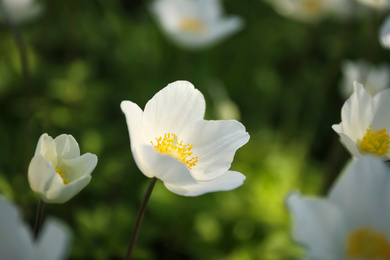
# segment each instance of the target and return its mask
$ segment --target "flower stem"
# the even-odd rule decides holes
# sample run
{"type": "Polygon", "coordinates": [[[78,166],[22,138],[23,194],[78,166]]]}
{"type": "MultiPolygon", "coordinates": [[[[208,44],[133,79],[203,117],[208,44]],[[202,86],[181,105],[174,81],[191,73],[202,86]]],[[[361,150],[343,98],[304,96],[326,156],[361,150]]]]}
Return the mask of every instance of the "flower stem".
{"type": "Polygon", "coordinates": [[[134,248],[136,240],[137,240],[139,229],[145,213],[146,207],[154,187],[157,180],[157,178],[153,178],[150,183],[145,194],[143,201],[139,210],[135,225],[131,237],[128,249],[127,254],[125,259],[127,260],[131,259],[132,252],[134,248]]]}
{"type": "Polygon", "coordinates": [[[43,217],[43,215],[45,204],[43,200],[40,200],[38,205],[36,217],[34,231],[34,240],[36,240],[38,236],[40,228],[42,223],[43,217]]]}

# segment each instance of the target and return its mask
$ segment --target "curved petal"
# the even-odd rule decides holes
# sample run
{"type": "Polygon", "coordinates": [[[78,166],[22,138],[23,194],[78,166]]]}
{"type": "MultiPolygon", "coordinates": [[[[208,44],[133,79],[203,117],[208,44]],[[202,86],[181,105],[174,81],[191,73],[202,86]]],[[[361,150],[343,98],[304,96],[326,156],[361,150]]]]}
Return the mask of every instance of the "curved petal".
{"type": "Polygon", "coordinates": [[[96,166],[97,164],[98,159],[96,155],[90,153],[86,153],[81,156],[78,157],[73,159],[63,160],[59,161],[58,166],[56,167],[60,168],[65,176],[65,178],[69,183],[82,177],[90,175],[96,166]]]}
{"type": "Polygon", "coordinates": [[[58,160],[63,159],[69,159],[74,158],[80,156],[80,151],[79,146],[77,142],[72,135],[63,134],[61,135],[56,137],[54,140],[56,147],[57,154],[58,158],[58,160]]]}
{"type": "Polygon", "coordinates": [[[140,147],[140,153],[145,160],[148,170],[148,174],[158,178],[164,182],[180,186],[197,184],[186,165],[171,156],[162,154],[154,150],[154,149],[151,145],[149,146],[144,145],[140,147]]]}
{"type": "Polygon", "coordinates": [[[386,89],[378,93],[373,99],[373,108],[375,113],[374,116],[371,126],[372,129],[381,129],[386,128],[388,134],[389,133],[390,135],[390,112],[389,114],[390,108],[390,89],[386,89]]]}
{"type": "Polygon", "coordinates": [[[380,41],[383,47],[386,48],[390,49],[390,17],[387,17],[380,30],[380,41]]]}
{"type": "Polygon", "coordinates": [[[342,127],[342,123],[341,123],[337,125],[332,125],[332,128],[338,135],[339,133],[340,141],[346,148],[351,154],[352,156],[356,157],[360,157],[361,155],[357,147],[357,144],[353,142],[351,138],[343,132],[342,127]]]}
{"type": "Polygon", "coordinates": [[[2,196],[0,196],[0,210],[1,214],[0,223],[0,259],[31,259],[31,255],[33,254],[33,243],[32,236],[27,227],[22,221],[18,210],[12,203],[8,201],[2,196]]]}
{"type": "Polygon", "coordinates": [[[307,255],[309,259],[328,259],[341,260],[345,259],[344,254],[345,243],[344,239],[345,231],[344,220],[338,208],[330,202],[322,199],[311,199],[303,198],[298,194],[289,194],[286,200],[287,206],[292,216],[293,222],[292,232],[294,240],[301,244],[307,248],[307,255]]]}
{"type": "Polygon", "coordinates": [[[196,180],[211,180],[225,173],[230,167],[234,157],[236,150],[249,141],[249,134],[245,131],[245,127],[237,121],[233,120],[229,120],[225,121],[221,120],[215,121],[210,121],[202,120],[195,123],[192,134],[188,138],[188,142],[194,144],[192,151],[194,156],[198,157],[198,161],[191,171],[191,173],[196,180]]]}
{"type": "Polygon", "coordinates": [[[71,237],[69,229],[61,222],[55,219],[49,218],[45,222],[40,235],[36,244],[35,259],[48,260],[57,260],[66,259],[68,252],[70,241],[70,237],[71,237]]]}
{"type": "Polygon", "coordinates": [[[227,18],[219,19],[212,24],[210,24],[210,44],[220,41],[242,29],[244,25],[244,21],[240,17],[234,16],[232,16],[227,18]]]}
{"type": "Polygon", "coordinates": [[[49,190],[53,183],[56,178],[61,179],[55,170],[52,164],[41,155],[37,155],[32,158],[28,170],[28,179],[31,189],[42,196],[49,190]]]}
{"type": "Polygon", "coordinates": [[[61,178],[57,178],[53,179],[53,184],[50,188],[44,195],[42,198],[46,203],[58,203],[58,204],[67,202],[69,200],[82,190],[84,187],[88,185],[91,179],[91,175],[87,175],[67,184],[64,184],[61,178]]]}
{"type": "Polygon", "coordinates": [[[369,156],[365,156],[352,162],[344,173],[331,190],[329,196],[329,200],[340,208],[348,221],[348,227],[350,231],[358,227],[368,225],[379,230],[387,230],[390,235],[390,228],[388,224],[390,217],[390,199],[389,195],[390,185],[390,168],[383,163],[381,159],[369,156]]]}
{"type": "Polygon", "coordinates": [[[121,101],[121,109],[125,115],[129,133],[130,139],[131,150],[135,161],[138,167],[143,174],[150,178],[154,176],[148,169],[143,159],[140,155],[138,149],[142,145],[146,145],[142,132],[142,116],[143,112],[138,105],[130,101],[121,101]]]}
{"type": "Polygon", "coordinates": [[[49,161],[55,166],[57,163],[57,154],[55,145],[54,141],[52,137],[45,133],[40,136],[35,153],[35,157],[37,155],[41,155],[49,161]]]}
{"type": "Polygon", "coordinates": [[[355,142],[362,139],[367,129],[371,124],[373,120],[373,116],[374,112],[372,106],[372,97],[366,92],[361,84],[355,81],[354,84],[354,92],[351,96],[345,103],[342,108],[342,127],[346,135],[347,135],[355,142]]]}
{"type": "Polygon", "coordinates": [[[242,174],[238,172],[233,171],[229,171],[224,174],[212,180],[208,181],[198,181],[196,184],[187,186],[179,186],[164,182],[164,184],[168,190],[179,195],[186,196],[190,196],[190,197],[202,195],[206,193],[221,191],[227,191],[232,190],[242,185],[246,177],[242,174]]]}
{"type": "Polygon", "coordinates": [[[143,123],[143,132],[147,141],[152,141],[166,133],[173,133],[179,136],[188,131],[188,129],[195,121],[203,119],[205,111],[205,101],[203,96],[189,81],[176,81],[161,90],[150,100],[146,104],[142,119],[143,123]]]}

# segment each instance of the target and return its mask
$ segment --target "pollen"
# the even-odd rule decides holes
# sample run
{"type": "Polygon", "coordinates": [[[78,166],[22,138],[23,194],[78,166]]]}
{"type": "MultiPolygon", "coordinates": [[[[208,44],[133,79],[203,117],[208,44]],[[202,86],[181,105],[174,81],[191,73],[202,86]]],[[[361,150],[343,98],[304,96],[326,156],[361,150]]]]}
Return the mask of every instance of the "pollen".
{"type": "Polygon", "coordinates": [[[204,23],[198,19],[194,18],[183,18],[180,22],[179,27],[181,30],[189,32],[199,33],[204,31],[205,29],[204,23]]]}
{"type": "Polygon", "coordinates": [[[362,151],[367,152],[373,153],[380,156],[387,154],[389,152],[390,142],[390,138],[388,133],[387,133],[385,128],[381,130],[371,130],[371,125],[367,130],[366,134],[365,134],[361,143],[361,147],[362,151]]]}
{"type": "Polygon", "coordinates": [[[179,141],[176,135],[172,133],[167,133],[169,134],[164,134],[164,137],[155,138],[157,142],[157,145],[151,141],[150,142],[158,152],[169,155],[175,158],[183,163],[190,169],[195,166],[198,161],[198,157],[193,157],[191,150],[194,144],[183,144],[183,141],[179,141]]]}
{"type": "Polygon", "coordinates": [[[69,183],[67,179],[66,181],[65,175],[61,169],[59,168],[57,168],[55,169],[58,174],[59,174],[62,179],[64,183],[64,184],[68,184],[69,183]]]}
{"type": "Polygon", "coordinates": [[[355,259],[378,260],[376,259],[385,260],[390,260],[390,244],[386,237],[386,236],[367,227],[364,227],[350,233],[347,238],[347,251],[348,259],[355,259]]]}
{"type": "Polygon", "coordinates": [[[303,2],[304,10],[305,10],[309,13],[316,13],[321,9],[322,5],[322,4],[321,0],[307,0],[303,2]]]}

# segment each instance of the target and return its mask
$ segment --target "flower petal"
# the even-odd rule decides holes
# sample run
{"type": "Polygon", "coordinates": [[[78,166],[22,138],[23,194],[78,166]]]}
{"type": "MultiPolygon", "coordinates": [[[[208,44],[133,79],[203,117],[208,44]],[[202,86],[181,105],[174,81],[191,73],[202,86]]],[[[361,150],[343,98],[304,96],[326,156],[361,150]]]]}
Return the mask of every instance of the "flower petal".
{"type": "Polygon", "coordinates": [[[354,81],[354,92],[351,96],[345,103],[342,108],[342,126],[343,132],[351,138],[355,143],[363,137],[367,129],[371,124],[373,120],[374,113],[372,105],[372,97],[368,94],[360,83],[354,81]]]}
{"type": "Polygon", "coordinates": [[[232,190],[242,185],[246,177],[242,174],[238,172],[233,171],[229,171],[212,180],[208,181],[199,181],[193,185],[183,186],[179,186],[164,182],[164,184],[168,190],[179,195],[186,196],[198,196],[207,193],[219,191],[225,191],[232,190]]]}
{"type": "Polygon", "coordinates": [[[154,149],[151,145],[147,146],[145,145],[140,147],[140,153],[146,164],[147,168],[148,174],[158,178],[165,182],[175,185],[183,186],[184,185],[190,185],[197,184],[186,165],[171,156],[162,154],[154,150],[154,149]]]}
{"type": "Polygon", "coordinates": [[[69,200],[82,190],[84,187],[88,185],[91,179],[91,175],[87,175],[82,177],[67,184],[64,184],[61,178],[57,178],[53,179],[53,182],[50,188],[44,195],[46,195],[41,198],[47,203],[57,203],[59,204],[67,202],[69,200]]]}
{"type": "Polygon", "coordinates": [[[388,224],[390,217],[390,206],[389,202],[390,194],[390,168],[384,164],[380,158],[365,156],[352,162],[349,166],[346,171],[332,189],[329,195],[329,200],[340,208],[348,221],[348,229],[352,230],[358,227],[368,225],[379,230],[386,230],[390,235],[390,228],[388,224]]]}
{"type": "Polygon", "coordinates": [[[34,156],[31,161],[28,170],[28,179],[31,189],[35,192],[43,196],[51,186],[56,178],[61,179],[57,173],[56,173],[54,168],[52,164],[41,155],[37,154],[39,155],[34,156]]]}
{"type": "Polygon", "coordinates": [[[390,50],[390,16],[388,17],[387,17],[380,30],[380,41],[382,45],[385,48],[389,48],[390,50]]]}
{"type": "Polygon", "coordinates": [[[147,142],[152,141],[166,133],[173,133],[179,136],[188,131],[188,130],[195,121],[203,119],[205,111],[205,101],[203,96],[189,81],[176,81],[161,90],[150,100],[146,104],[143,116],[143,132],[147,142]]]}
{"type": "Polygon", "coordinates": [[[288,196],[286,202],[293,219],[293,238],[307,248],[307,255],[309,259],[326,259],[343,260],[344,256],[345,240],[344,242],[345,228],[342,216],[338,208],[329,201],[320,199],[312,199],[302,198],[299,194],[293,193],[288,196]]]}
{"type": "Polygon", "coordinates": [[[218,42],[242,29],[244,25],[244,22],[242,18],[235,16],[229,16],[231,17],[224,18],[214,22],[214,23],[210,25],[210,44],[212,44],[218,42]]]}
{"type": "Polygon", "coordinates": [[[81,156],[78,157],[73,159],[63,160],[59,161],[58,165],[57,167],[61,169],[64,174],[67,181],[71,182],[85,176],[91,175],[92,172],[96,166],[98,160],[96,155],[90,153],[86,153],[81,156]]]}
{"type": "Polygon", "coordinates": [[[339,134],[340,140],[340,141],[346,148],[351,154],[352,156],[356,157],[360,157],[361,155],[356,145],[350,137],[344,133],[343,132],[342,127],[342,123],[341,123],[337,125],[332,125],[333,130],[337,133],[339,134]]]}
{"type": "Polygon", "coordinates": [[[77,142],[72,135],[69,135],[63,134],[61,135],[56,137],[54,140],[56,147],[56,148],[58,159],[69,159],[74,158],[80,156],[80,151],[79,146],[77,142]]]}
{"type": "Polygon", "coordinates": [[[68,228],[61,222],[55,219],[49,218],[45,222],[40,235],[39,234],[38,240],[36,246],[35,259],[48,260],[57,260],[66,259],[68,252],[70,241],[70,232],[68,228]]]}
{"type": "Polygon", "coordinates": [[[142,116],[143,112],[138,105],[130,101],[121,101],[121,109],[125,115],[129,133],[130,139],[131,150],[135,161],[138,167],[143,174],[150,178],[153,177],[153,174],[149,172],[145,163],[142,158],[139,154],[138,148],[142,145],[146,145],[147,144],[144,139],[142,132],[142,116]]]}
{"type": "Polygon", "coordinates": [[[237,121],[233,120],[222,121],[224,120],[212,121],[201,120],[201,121],[196,122],[192,133],[188,138],[188,142],[194,145],[191,151],[195,157],[198,157],[198,161],[191,171],[191,173],[196,180],[211,180],[225,173],[230,167],[234,157],[236,150],[249,141],[249,134],[245,131],[245,127],[237,121]]]}
{"type": "Polygon", "coordinates": [[[386,89],[378,93],[373,99],[373,109],[375,112],[372,124],[371,123],[371,128],[374,129],[380,129],[386,128],[388,134],[389,133],[390,135],[390,112],[389,114],[390,108],[390,89],[386,89]]]}
{"type": "Polygon", "coordinates": [[[0,196],[0,210],[1,214],[0,223],[0,259],[31,259],[31,255],[33,254],[33,249],[32,236],[27,227],[22,221],[18,210],[12,203],[8,201],[2,196],[0,196]]]}
{"type": "Polygon", "coordinates": [[[35,153],[35,155],[41,155],[49,161],[51,162],[54,167],[57,163],[57,154],[55,145],[54,141],[52,137],[45,133],[40,136],[35,153]]]}

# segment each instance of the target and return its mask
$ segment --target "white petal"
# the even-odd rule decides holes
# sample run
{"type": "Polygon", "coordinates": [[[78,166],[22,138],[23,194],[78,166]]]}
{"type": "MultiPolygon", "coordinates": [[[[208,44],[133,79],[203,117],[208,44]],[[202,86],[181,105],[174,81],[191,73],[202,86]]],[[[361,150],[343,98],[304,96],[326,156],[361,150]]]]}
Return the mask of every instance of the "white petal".
{"type": "Polygon", "coordinates": [[[195,121],[203,119],[205,111],[205,101],[203,96],[189,81],[177,81],[168,85],[168,86],[161,90],[146,104],[143,116],[143,132],[147,141],[153,141],[166,133],[173,133],[179,136],[188,131],[188,129],[195,121]]]}
{"type": "Polygon", "coordinates": [[[57,203],[59,204],[67,202],[69,200],[82,190],[84,187],[88,185],[91,179],[91,175],[87,175],[82,177],[67,184],[64,184],[61,178],[57,178],[53,179],[53,181],[52,185],[48,191],[44,194],[45,196],[41,198],[47,203],[57,203]]]}
{"type": "Polygon", "coordinates": [[[164,182],[170,183],[170,184],[182,186],[183,185],[192,185],[196,183],[195,179],[192,176],[189,169],[183,163],[176,159],[168,155],[162,154],[154,150],[153,146],[150,145],[148,146],[145,145],[140,148],[140,153],[146,164],[147,165],[149,174],[160,179],[164,182]]]}
{"type": "Polygon", "coordinates": [[[390,135],[390,89],[386,89],[378,93],[373,99],[373,108],[375,112],[375,113],[372,124],[371,125],[371,129],[381,129],[386,128],[388,134],[389,133],[390,135]]]}
{"type": "Polygon", "coordinates": [[[219,177],[209,181],[198,181],[196,184],[187,186],[181,186],[173,185],[169,183],[164,183],[167,189],[174,193],[184,196],[198,196],[207,193],[221,191],[225,191],[232,190],[242,185],[244,180],[245,180],[245,176],[241,173],[232,171],[229,171],[219,177]]]}
{"type": "Polygon", "coordinates": [[[41,155],[37,155],[32,158],[29,166],[28,173],[28,179],[31,189],[35,192],[43,196],[52,185],[55,179],[57,178],[61,179],[55,170],[52,164],[41,155]]]}
{"type": "Polygon", "coordinates": [[[390,168],[383,163],[381,159],[375,157],[365,156],[357,160],[353,161],[346,171],[337,182],[332,189],[329,196],[329,200],[339,207],[348,220],[348,229],[352,230],[358,227],[365,226],[369,226],[381,231],[384,227],[389,235],[390,233],[390,227],[388,224],[390,217],[390,168]]]}
{"type": "Polygon", "coordinates": [[[0,221],[0,259],[8,259],[12,260],[25,259],[30,259],[33,253],[33,249],[32,236],[28,229],[22,221],[19,212],[15,206],[11,202],[7,201],[4,197],[0,196],[0,210],[1,214],[0,221]]]}
{"type": "Polygon", "coordinates": [[[343,260],[345,244],[344,238],[345,230],[343,219],[338,208],[329,201],[318,199],[309,199],[303,198],[298,194],[290,194],[287,199],[286,202],[293,219],[293,238],[299,243],[303,245],[307,248],[307,255],[309,259],[322,259],[343,260]]]}
{"type": "Polygon", "coordinates": [[[96,155],[90,153],[86,153],[79,157],[73,159],[63,160],[59,161],[58,165],[57,167],[61,169],[67,181],[71,182],[85,176],[90,175],[96,166],[98,160],[96,155]]]}
{"type": "Polygon", "coordinates": [[[345,103],[342,108],[342,126],[344,133],[350,137],[355,143],[360,139],[361,140],[365,133],[367,129],[372,122],[373,118],[372,97],[366,92],[361,84],[356,81],[354,87],[354,92],[351,96],[345,103]]]}
{"type": "Polygon", "coordinates": [[[121,101],[121,109],[125,115],[129,133],[130,138],[131,150],[135,161],[138,167],[143,174],[150,178],[154,176],[150,172],[142,158],[139,154],[138,148],[143,145],[150,144],[145,142],[142,132],[142,111],[137,104],[130,101],[121,101]]]}
{"type": "Polygon", "coordinates": [[[340,142],[344,145],[351,154],[352,156],[356,157],[360,157],[361,155],[356,145],[357,145],[349,136],[344,133],[343,132],[342,127],[342,123],[341,123],[337,125],[332,125],[333,130],[337,133],[338,133],[340,138],[340,142]]]}
{"type": "Polygon", "coordinates": [[[49,218],[50,219],[46,219],[39,236],[36,245],[35,259],[44,260],[58,260],[65,259],[69,252],[70,236],[70,232],[68,228],[61,222],[57,220],[49,218]]]}
{"type": "Polygon", "coordinates": [[[234,157],[236,150],[249,141],[249,134],[245,131],[245,127],[237,121],[233,120],[223,121],[224,120],[212,121],[201,120],[196,123],[193,131],[188,140],[188,142],[194,145],[191,151],[193,152],[193,156],[198,157],[198,161],[191,171],[195,179],[200,180],[210,180],[215,178],[226,172],[230,167],[234,157]]]}
{"type": "Polygon", "coordinates": [[[41,155],[49,161],[55,166],[57,163],[57,154],[55,144],[53,138],[49,136],[49,135],[45,133],[40,136],[35,153],[35,155],[41,155]]]}
{"type": "Polygon", "coordinates": [[[69,159],[74,158],[80,156],[80,151],[79,146],[77,142],[72,135],[69,135],[63,134],[55,138],[54,142],[55,142],[58,159],[69,159]]]}
{"type": "Polygon", "coordinates": [[[210,33],[211,35],[210,40],[210,44],[212,44],[215,42],[221,41],[227,37],[235,33],[241,29],[243,28],[244,22],[240,17],[232,16],[230,17],[221,19],[210,26],[210,33]]]}
{"type": "Polygon", "coordinates": [[[382,45],[385,48],[389,48],[390,50],[390,17],[387,17],[380,30],[380,41],[382,45]]]}

